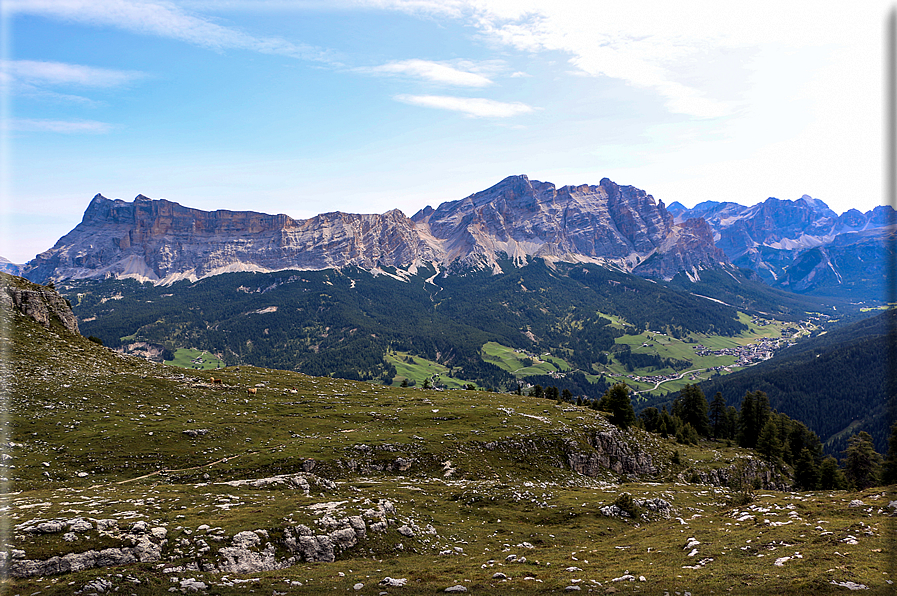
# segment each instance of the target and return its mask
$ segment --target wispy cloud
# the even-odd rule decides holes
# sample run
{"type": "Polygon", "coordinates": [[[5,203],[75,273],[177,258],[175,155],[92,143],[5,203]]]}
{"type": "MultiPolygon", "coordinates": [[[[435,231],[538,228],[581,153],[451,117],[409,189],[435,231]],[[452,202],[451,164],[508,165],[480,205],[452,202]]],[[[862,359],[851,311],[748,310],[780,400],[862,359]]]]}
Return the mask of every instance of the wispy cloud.
{"type": "Polygon", "coordinates": [[[125,0],[105,0],[101,2],[94,0],[4,0],[4,10],[11,13],[31,14],[101,26],[110,26],[138,33],[177,39],[214,50],[243,49],[310,60],[327,60],[326,52],[318,48],[302,44],[298,44],[276,37],[257,37],[234,28],[223,26],[201,16],[190,14],[175,4],[165,1],[125,0]]]}
{"type": "Polygon", "coordinates": [[[111,124],[89,120],[77,120],[73,121],[57,120],[31,119],[11,119],[6,123],[12,130],[34,132],[47,132],[67,134],[101,134],[109,132],[112,128],[111,124]]]}
{"type": "MultiPolygon", "coordinates": [[[[418,78],[435,83],[455,86],[478,87],[483,87],[493,84],[490,79],[470,69],[460,69],[445,63],[436,62],[417,59],[392,62],[379,66],[358,70],[375,74],[400,75],[418,78]]],[[[472,66],[469,62],[464,64],[472,66]]]]}
{"type": "Polygon", "coordinates": [[[753,83],[746,75],[739,90],[718,83],[720,79],[732,80],[728,73],[735,69],[750,70],[750,65],[736,60],[720,68],[731,52],[748,52],[768,43],[781,48],[817,48],[824,44],[838,44],[864,37],[857,25],[871,22],[854,13],[884,12],[884,0],[865,3],[863,8],[825,0],[819,2],[762,0],[734,5],[722,12],[711,0],[697,0],[687,3],[653,2],[619,3],[582,0],[447,0],[440,2],[424,0],[354,0],[359,5],[434,17],[459,19],[477,29],[486,41],[528,52],[561,52],[569,55],[569,62],[582,75],[617,79],[635,87],[651,90],[662,98],[668,111],[700,118],[717,118],[740,110],[739,100],[753,83]],[[826,18],[808,17],[824,13],[826,18]]]}
{"type": "Polygon", "coordinates": [[[460,112],[473,117],[490,117],[505,118],[533,112],[535,108],[519,102],[508,103],[482,98],[470,98],[446,96],[424,95],[396,95],[395,100],[414,105],[460,112]]]}
{"type": "Polygon", "coordinates": [[[0,70],[4,77],[4,81],[8,83],[14,82],[43,85],[74,85],[86,87],[114,87],[126,85],[147,75],[141,72],[116,70],[66,63],[23,60],[15,61],[0,61],[0,70]]]}

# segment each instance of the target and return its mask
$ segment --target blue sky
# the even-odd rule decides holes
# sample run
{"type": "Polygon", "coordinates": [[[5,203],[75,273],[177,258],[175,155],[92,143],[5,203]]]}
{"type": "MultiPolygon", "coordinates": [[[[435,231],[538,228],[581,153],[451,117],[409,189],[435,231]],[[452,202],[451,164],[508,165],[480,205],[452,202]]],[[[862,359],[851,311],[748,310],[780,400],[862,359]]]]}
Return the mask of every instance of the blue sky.
{"type": "Polygon", "coordinates": [[[93,194],[132,200],[138,193],[203,209],[253,210],[302,218],[326,211],[383,212],[396,207],[410,215],[425,206],[462,198],[515,173],[561,185],[598,183],[603,177],[642,188],[667,204],[725,199],[751,205],[772,196],[791,200],[808,193],[841,212],[853,207],[866,211],[882,202],[883,45],[887,4],[828,2],[576,2],[528,0],[3,0],[2,5],[2,206],[1,255],[21,264],[46,249],[78,223],[93,194]]]}

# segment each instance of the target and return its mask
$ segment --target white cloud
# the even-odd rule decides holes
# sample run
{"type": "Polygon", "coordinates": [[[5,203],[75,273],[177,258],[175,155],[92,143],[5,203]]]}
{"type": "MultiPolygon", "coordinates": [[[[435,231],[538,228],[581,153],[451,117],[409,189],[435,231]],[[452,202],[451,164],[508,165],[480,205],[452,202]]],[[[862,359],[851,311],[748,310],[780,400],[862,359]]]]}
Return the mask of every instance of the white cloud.
{"type": "Polygon", "coordinates": [[[415,105],[461,112],[474,117],[494,117],[503,118],[533,112],[535,108],[519,102],[508,103],[496,101],[483,98],[470,98],[446,96],[422,95],[396,95],[395,99],[402,102],[415,105]]]}
{"type": "Polygon", "coordinates": [[[403,75],[420,78],[430,82],[455,86],[484,87],[492,84],[491,79],[470,70],[471,63],[462,63],[468,66],[468,70],[462,70],[444,63],[435,62],[417,59],[408,60],[392,62],[379,66],[361,70],[377,74],[388,74],[403,75]]]}
{"type": "Polygon", "coordinates": [[[277,37],[256,37],[238,30],[217,24],[208,19],[188,13],[174,3],[165,1],[122,0],[36,0],[4,0],[4,11],[11,13],[31,14],[101,26],[110,26],[138,33],[177,39],[208,48],[219,50],[232,48],[313,60],[327,60],[326,52],[307,45],[293,43],[277,37]]]}
{"type": "Polygon", "coordinates": [[[56,62],[48,62],[24,60],[0,61],[0,71],[6,83],[16,82],[29,84],[46,85],[74,85],[88,87],[113,87],[125,85],[133,81],[145,77],[143,73],[132,71],[125,71],[56,62]]]}
{"type": "Polygon", "coordinates": [[[89,120],[78,120],[72,121],[56,120],[34,119],[13,119],[8,121],[7,125],[14,130],[36,132],[48,132],[68,134],[100,134],[109,132],[112,128],[111,124],[89,120]]]}
{"type": "MultiPolygon", "coordinates": [[[[592,0],[380,0],[357,0],[356,5],[464,20],[479,31],[485,40],[527,52],[561,52],[567,54],[571,65],[588,76],[613,78],[660,95],[668,111],[704,119],[736,114],[744,107],[741,96],[758,82],[751,79],[751,65],[743,60],[745,55],[762,47],[778,46],[782,55],[780,71],[805,67],[809,62],[796,63],[788,54],[795,49],[861,47],[880,55],[881,35],[888,2],[876,0],[855,5],[831,0],[756,1],[726,5],[725,11],[713,0],[691,0],[686,3],[660,1],[608,2],[592,0]],[[734,85],[719,82],[723,78],[734,85]]],[[[828,68],[823,50],[813,67],[828,68]]],[[[831,80],[852,79],[851,73],[838,71],[831,80]]],[[[863,79],[860,88],[871,89],[877,82],[863,79]]]]}

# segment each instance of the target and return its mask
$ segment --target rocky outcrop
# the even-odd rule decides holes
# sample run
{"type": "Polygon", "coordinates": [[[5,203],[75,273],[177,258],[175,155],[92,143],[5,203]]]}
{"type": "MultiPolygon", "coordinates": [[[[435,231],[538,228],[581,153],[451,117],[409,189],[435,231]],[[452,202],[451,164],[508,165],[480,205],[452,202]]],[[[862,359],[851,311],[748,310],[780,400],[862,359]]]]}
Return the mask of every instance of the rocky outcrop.
{"type": "MultiPolygon", "coordinates": [[[[99,567],[106,567],[140,562],[144,563],[160,561],[162,554],[162,550],[166,543],[167,530],[161,527],[151,528],[144,522],[136,522],[126,533],[118,534],[116,520],[97,520],[97,528],[100,532],[115,536],[128,546],[72,553],[43,560],[32,560],[24,558],[24,553],[13,551],[11,559],[7,561],[5,552],[1,553],[0,562],[6,563],[9,576],[20,578],[37,577],[66,573],[99,567]]],[[[79,518],[75,520],[52,520],[24,528],[26,532],[47,534],[61,532],[67,527],[73,531],[85,532],[94,527],[87,521],[79,518]]]]}
{"type": "Polygon", "coordinates": [[[0,274],[0,305],[5,309],[16,309],[46,327],[50,326],[52,321],[58,321],[64,328],[73,333],[78,334],[79,330],[77,320],[68,301],[57,293],[54,289],[33,284],[21,279],[4,274],[0,274]]]}
{"type": "Polygon", "coordinates": [[[615,429],[610,431],[596,431],[589,435],[588,440],[591,449],[583,450],[579,444],[572,440],[567,441],[566,448],[567,460],[569,467],[578,473],[592,477],[596,477],[608,471],[621,475],[634,476],[654,476],[658,470],[649,454],[640,448],[638,444],[627,440],[622,435],[621,431],[615,429]]]}
{"type": "Polygon", "coordinates": [[[607,263],[628,271],[669,278],[683,268],[714,267],[726,259],[714,246],[712,236],[695,224],[677,225],[662,204],[642,190],[603,179],[599,185],[566,186],[558,189],[551,183],[530,180],[525,176],[511,176],[491,188],[463,199],[425,208],[410,219],[397,209],[383,214],[325,213],[306,220],[254,212],[204,211],[188,208],[167,200],[152,200],[140,194],[132,203],[95,195],[80,224],[51,248],[27,264],[24,275],[35,281],[106,277],[129,277],[160,283],[199,278],[231,271],[319,270],[352,266],[373,270],[390,267],[409,270],[430,262],[443,268],[455,264],[500,270],[499,262],[509,258],[521,265],[534,256],[554,261],[607,263]],[[652,264],[637,269],[647,260],[652,264]]]}
{"type": "Polygon", "coordinates": [[[777,471],[766,463],[756,458],[744,458],[727,467],[707,470],[692,470],[679,474],[678,480],[685,482],[697,483],[734,488],[758,488],[766,490],[788,491],[792,489],[790,479],[777,471]]]}
{"type": "MultiPolygon", "coordinates": [[[[421,528],[413,520],[400,518],[394,504],[388,500],[382,500],[355,515],[340,515],[336,513],[346,502],[320,503],[307,507],[322,516],[314,521],[315,528],[299,524],[275,530],[283,538],[276,538],[267,530],[260,529],[237,532],[226,545],[214,550],[210,544],[228,540],[223,530],[202,525],[196,529],[196,534],[187,529],[169,545],[168,529],[160,526],[153,527],[143,520],[135,522],[121,530],[116,519],[37,519],[19,524],[15,529],[23,534],[44,535],[65,533],[62,540],[74,543],[88,537],[95,530],[99,538],[120,540],[122,547],[71,553],[44,559],[27,559],[25,551],[18,549],[0,551],[0,571],[18,578],[41,577],[94,568],[179,559],[187,556],[192,560],[185,566],[168,568],[165,573],[185,570],[244,574],[283,569],[301,562],[333,562],[341,553],[354,547],[371,535],[378,535],[399,524],[398,534],[406,539],[416,536],[438,536],[432,525],[421,528]],[[289,556],[281,556],[285,549],[289,556]]],[[[250,486],[257,488],[283,485],[277,482],[235,481],[242,484],[221,483],[233,486],[250,486]]],[[[334,488],[332,481],[315,477],[321,487],[334,488]]],[[[279,476],[273,479],[293,478],[296,488],[309,482],[299,483],[296,477],[279,476]]]]}

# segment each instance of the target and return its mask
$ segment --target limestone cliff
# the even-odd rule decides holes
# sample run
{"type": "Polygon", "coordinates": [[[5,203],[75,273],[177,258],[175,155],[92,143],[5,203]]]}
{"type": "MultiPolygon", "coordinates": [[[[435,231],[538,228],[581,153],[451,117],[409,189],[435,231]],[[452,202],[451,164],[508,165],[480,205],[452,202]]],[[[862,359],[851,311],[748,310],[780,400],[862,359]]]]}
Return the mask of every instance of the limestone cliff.
{"type": "Polygon", "coordinates": [[[698,220],[677,224],[661,203],[640,189],[603,179],[599,185],[566,186],[558,189],[552,184],[512,175],[493,187],[460,200],[443,203],[436,209],[428,207],[409,218],[396,209],[383,214],[325,213],[306,220],[246,211],[200,211],[165,200],[152,200],[140,195],[132,203],[96,195],[88,207],[80,224],[25,267],[25,275],[36,282],[95,277],[131,277],[161,283],[184,279],[196,279],[230,271],[316,270],[356,266],[371,270],[389,267],[412,269],[427,262],[445,268],[453,264],[499,269],[499,262],[508,257],[521,264],[533,256],[553,261],[601,263],[648,276],[670,278],[680,271],[712,267],[728,261],[714,245],[711,231],[698,220]]]}
{"type": "Polygon", "coordinates": [[[27,280],[0,272],[0,305],[5,310],[15,309],[46,327],[50,326],[53,321],[59,322],[64,328],[73,333],[79,334],[78,323],[69,303],[53,289],[28,282],[27,280]]]}

